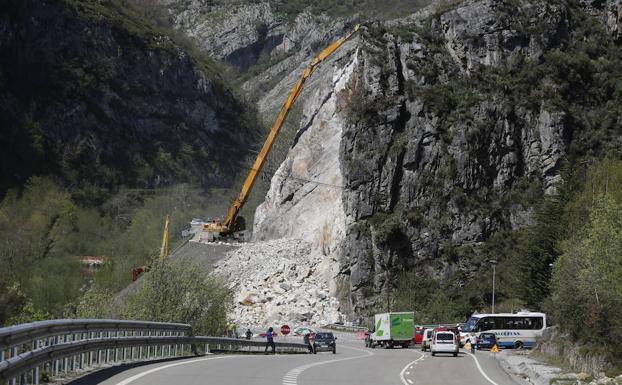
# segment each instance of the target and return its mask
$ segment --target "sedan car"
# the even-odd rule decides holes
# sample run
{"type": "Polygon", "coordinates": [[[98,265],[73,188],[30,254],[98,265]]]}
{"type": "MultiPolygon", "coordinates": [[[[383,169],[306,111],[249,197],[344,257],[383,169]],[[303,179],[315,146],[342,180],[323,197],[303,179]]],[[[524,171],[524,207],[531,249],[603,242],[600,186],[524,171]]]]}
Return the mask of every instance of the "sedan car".
{"type": "Polygon", "coordinates": [[[313,342],[313,352],[315,355],[319,351],[331,351],[336,355],[336,337],[334,337],[333,333],[329,332],[320,332],[315,334],[313,342]]]}
{"type": "Polygon", "coordinates": [[[493,333],[483,332],[478,335],[476,345],[477,349],[492,349],[493,346],[497,344],[496,335],[493,333]]]}

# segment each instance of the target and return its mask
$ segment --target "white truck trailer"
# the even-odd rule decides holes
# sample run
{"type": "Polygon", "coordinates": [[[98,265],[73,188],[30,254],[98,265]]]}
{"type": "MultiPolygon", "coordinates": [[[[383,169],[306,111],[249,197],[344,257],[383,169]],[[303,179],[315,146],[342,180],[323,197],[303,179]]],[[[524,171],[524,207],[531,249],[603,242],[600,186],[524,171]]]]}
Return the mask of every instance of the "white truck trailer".
{"type": "Polygon", "coordinates": [[[383,313],[375,315],[374,330],[366,339],[366,347],[374,348],[376,346],[381,346],[387,348],[392,348],[396,346],[401,346],[406,349],[413,341],[415,327],[414,322],[414,312],[393,312],[391,313],[383,313]]]}

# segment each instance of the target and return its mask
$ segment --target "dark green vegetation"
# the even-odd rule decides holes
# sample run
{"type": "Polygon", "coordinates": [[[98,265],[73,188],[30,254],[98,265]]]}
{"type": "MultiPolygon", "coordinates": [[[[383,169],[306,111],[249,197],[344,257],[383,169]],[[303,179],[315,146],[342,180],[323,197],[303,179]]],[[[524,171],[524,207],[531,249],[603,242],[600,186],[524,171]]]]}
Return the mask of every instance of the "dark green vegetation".
{"type": "Polygon", "coordinates": [[[618,342],[622,336],[622,161],[605,161],[590,169],[583,184],[571,200],[567,202],[557,216],[553,217],[559,221],[559,228],[563,230],[556,240],[560,255],[554,265],[550,290],[552,295],[545,306],[561,329],[583,345],[584,351],[604,356],[612,365],[611,371],[615,376],[622,371],[622,349],[618,342]]]}
{"type": "Polygon", "coordinates": [[[193,217],[206,217],[206,208],[223,213],[233,193],[231,189],[238,181],[247,149],[257,133],[254,111],[248,107],[223,73],[221,65],[197,51],[187,40],[170,29],[154,8],[137,1],[9,1],[0,2],[0,51],[0,147],[0,266],[0,325],[89,313],[81,303],[119,291],[131,282],[131,268],[146,264],[159,253],[165,216],[171,214],[170,249],[180,244],[182,227],[193,217]],[[78,261],[80,256],[105,256],[109,261],[96,276],[84,272],[78,261]]]}
{"type": "Polygon", "coordinates": [[[7,31],[0,41],[3,51],[0,61],[0,123],[3,128],[0,144],[4,150],[0,156],[0,195],[9,188],[22,186],[31,175],[56,175],[65,186],[71,186],[71,195],[81,204],[100,205],[120,186],[147,188],[169,186],[178,183],[191,183],[203,188],[230,187],[241,165],[239,161],[255,134],[253,113],[240,99],[222,77],[220,66],[194,49],[184,40],[136,10],[131,2],[105,1],[67,1],[48,3],[29,1],[8,1],[1,4],[2,22],[7,31]]]}

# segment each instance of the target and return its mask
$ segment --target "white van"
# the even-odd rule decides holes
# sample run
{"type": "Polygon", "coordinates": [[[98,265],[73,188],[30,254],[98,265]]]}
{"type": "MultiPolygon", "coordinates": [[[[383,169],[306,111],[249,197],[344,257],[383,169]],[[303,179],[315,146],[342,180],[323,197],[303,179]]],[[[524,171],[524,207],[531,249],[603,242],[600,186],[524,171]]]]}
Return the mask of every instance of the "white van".
{"type": "Polygon", "coordinates": [[[430,350],[434,332],[434,328],[426,328],[423,333],[421,345],[422,351],[430,350]]]}
{"type": "Polygon", "coordinates": [[[431,351],[432,357],[439,353],[451,354],[455,357],[458,357],[459,347],[456,337],[454,333],[450,331],[437,331],[434,335],[432,339],[431,347],[431,351]]]}

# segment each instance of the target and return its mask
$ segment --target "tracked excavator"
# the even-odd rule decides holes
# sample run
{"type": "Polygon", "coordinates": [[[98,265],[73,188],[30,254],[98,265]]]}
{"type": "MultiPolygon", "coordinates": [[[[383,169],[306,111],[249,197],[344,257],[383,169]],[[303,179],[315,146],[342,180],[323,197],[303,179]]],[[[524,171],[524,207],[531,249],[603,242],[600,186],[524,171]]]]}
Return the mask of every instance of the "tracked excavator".
{"type": "Polygon", "coordinates": [[[350,32],[327,47],[314,58],[305,70],[285,101],[278,115],[262,148],[249,171],[239,194],[229,208],[224,220],[216,219],[209,220],[203,227],[204,239],[211,242],[221,239],[236,239],[241,240],[243,237],[239,235],[245,228],[245,224],[243,218],[238,216],[239,212],[246,202],[253,187],[262,169],[268,155],[279,133],[282,126],[295,102],[302,92],[306,81],[318,67],[323,62],[345,43],[360,29],[360,25],[356,25],[350,32]]]}

